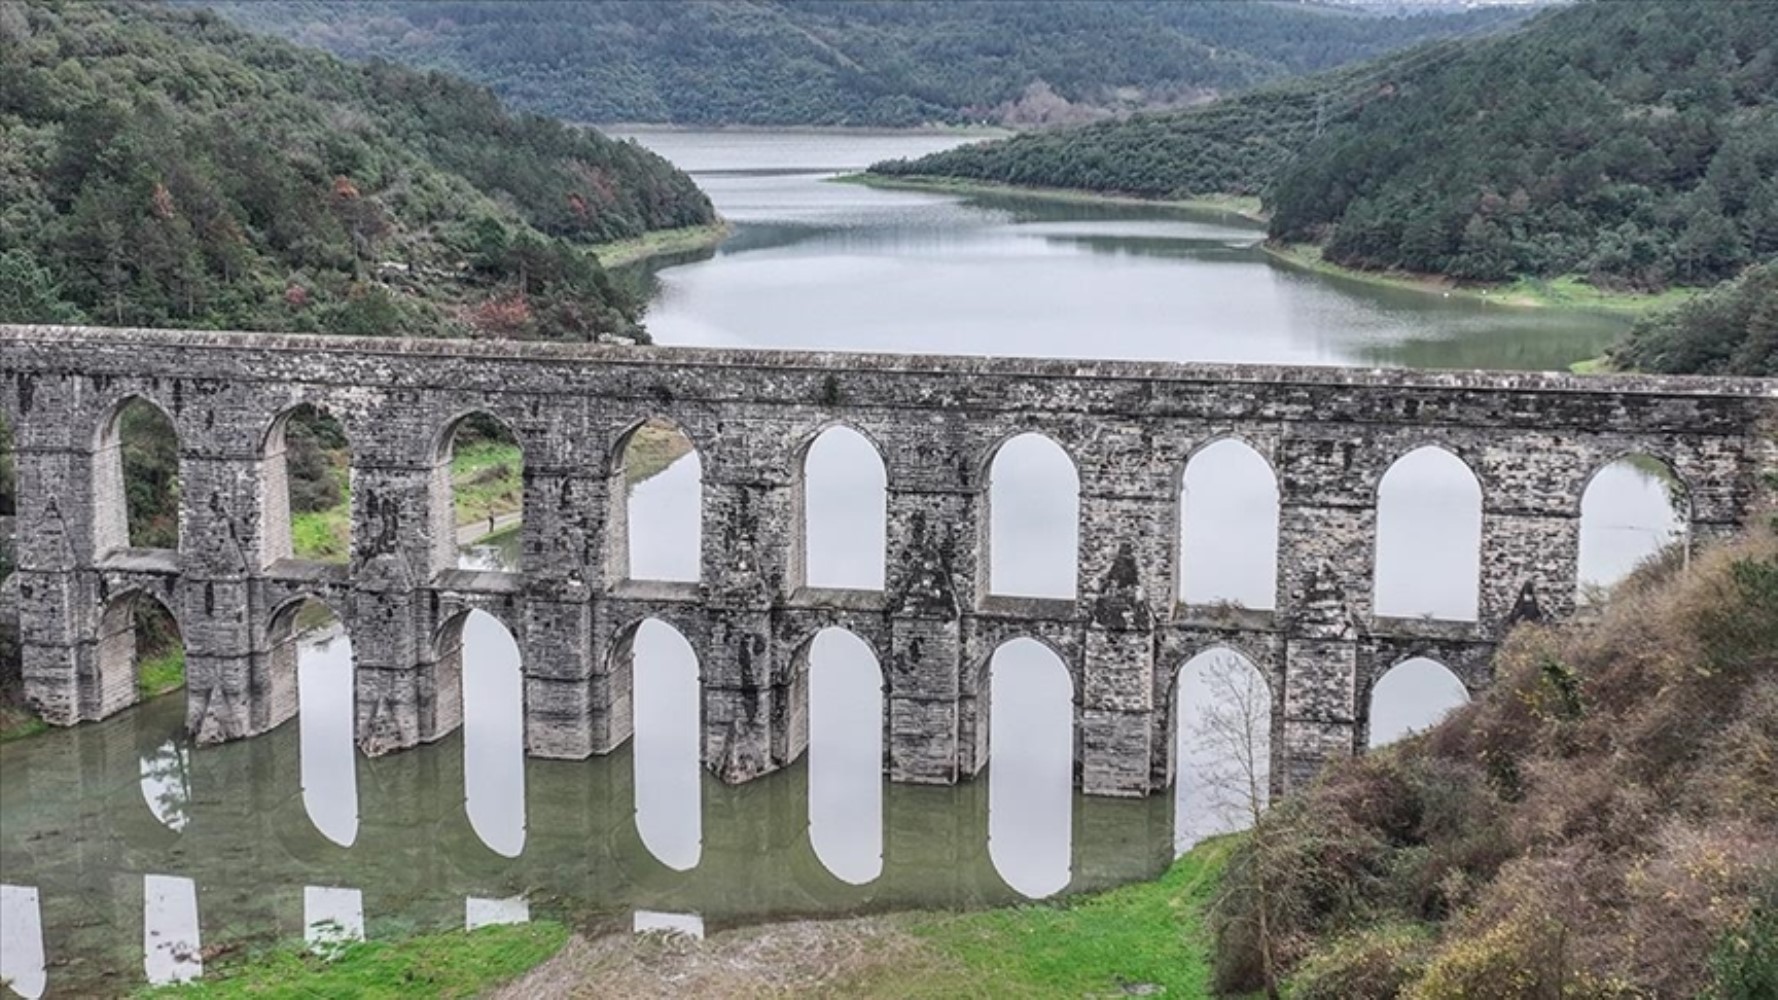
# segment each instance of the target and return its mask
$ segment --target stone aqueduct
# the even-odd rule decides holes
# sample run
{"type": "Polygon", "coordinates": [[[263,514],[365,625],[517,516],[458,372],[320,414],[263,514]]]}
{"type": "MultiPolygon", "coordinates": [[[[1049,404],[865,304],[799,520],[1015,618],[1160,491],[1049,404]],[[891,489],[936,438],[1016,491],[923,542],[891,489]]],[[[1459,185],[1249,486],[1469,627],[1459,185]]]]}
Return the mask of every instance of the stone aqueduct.
{"type": "Polygon", "coordinates": [[[334,607],[354,639],[358,744],[372,754],[434,741],[460,724],[461,615],[478,608],[502,620],[521,647],[527,753],[573,759],[615,750],[631,735],[629,636],[650,616],[676,626],[699,652],[704,764],[728,781],[742,781],[794,761],[807,746],[807,642],[825,626],[844,626],[874,647],[885,679],[885,771],[896,780],[947,784],[978,773],[987,759],[987,660],[1003,641],[1032,636],[1058,652],[1074,680],[1076,780],[1087,793],[1142,796],[1172,781],[1172,688],[1179,664],[1213,645],[1240,649],[1271,680],[1276,783],[1290,785],[1364,744],[1371,684],[1400,660],[1425,654],[1449,666],[1472,691],[1487,685],[1492,646],[1515,620],[1573,611],[1582,490],[1598,467],[1631,452],[1663,458],[1686,484],[1693,540],[1732,531],[1755,503],[1759,469],[1777,467],[1778,382],[1746,380],[1533,375],[630,348],[0,326],[0,402],[14,429],[19,474],[18,567],[7,596],[19,609],[27,698],[57,725],[105,717],[134,701],[132,630],[115,609],[128,594],[149,592],[175,611],[188,652],[188,725],[202,742],[251,737],[296,712],[291,608],[308,596],[334,607]],[[1479,621],[1380,619],[1370,610],[1378,480],[1397,457],[1428,443],[1451,450],[1475,472],[1484,495],[1479,621]],[[1180,474],[1192,453],[1225,436],[1248,442],[1273,464],[1280,490],[1277,604],[1271,612],[1175,603],[1180,474]],[[1008,598],[987,594],[988,468],[997,445],[1027,430],[1048,435],[1073,457],[1080,477],[1077,599],[1008,598]],[[875,443],[887,469],[886,582],[880,593],[803,586],[802,458],[815,435],[841,423],[875,443]],[[648,417],[670,417],[698,447],[703,470],[701,582],[628,581],[622,446],[648,417]],[[456,569],[447,444],[456,421],[479,410],[506,422],[525,451],[521,574],[456,569]],[[281,423],[305,402],[335,415],[352,443],[352,546],[348,565],[291,559],[281,423]],[[177,552],[128,548],[114,417],[135,396],[161,407],[178,432],[182,489],[177,552]]]}

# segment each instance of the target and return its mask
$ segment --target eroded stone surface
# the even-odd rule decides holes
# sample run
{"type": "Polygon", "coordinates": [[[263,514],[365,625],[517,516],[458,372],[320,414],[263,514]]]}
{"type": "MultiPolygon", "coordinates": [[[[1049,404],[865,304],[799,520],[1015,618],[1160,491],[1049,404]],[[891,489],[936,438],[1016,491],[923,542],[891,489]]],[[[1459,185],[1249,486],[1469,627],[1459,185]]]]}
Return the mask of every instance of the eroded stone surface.
{"type": "Polygon", "coordinates": [[[847,627],[876,649],[886,677],[886,771],[899,781],[952,782],[986,763],[986,661],[1002,641],[1027,634],[1059,652],[1076,684],[1076,773],[1089,793],[1140,796],[1168,784],[1173,770],[1172,688],[1179,664],[1214,644],[1240,650],[1267,674],[1274,692],[1275,782],[1302,782],[1326,759],[1364,746],[1371,684],[1401,659],[1426,654],[1450,666],[1473,691],[1488,684],[1488,653],[1511,621],[1573,611],[1581,493],[1595,470],[1628,452],[1662,457],[1680,474],[1693,501],[1693,538],[1727,532],[1754,504],[1758,469],[1773,467],[1778,382],[1745,380],[1436,372],[387,340],[46,327],[0,327],[0,401],[15,429],[19,473],[18,572],[4,593],[19,609],[28,696],[52,723],[69,724],[113,712],[118,654],[104,647],[104,610],[136,591],[162,599],[177,616],[190,660],[190,727],[206,741],[250,736],[290,717],[292,688],[279,614],[305,595],[328,602],[353,636],[360,747],[376,754],[439,738],[460,723],[460,616],[475,608],[497,616],[519,642],[526,679],[526,748],[535,756],[580,757],[617,748],[631,734],[629,638],[649,616],[677,627],[701,655],[705,766],[740,781],[791,762],[807,745],[806,644],[824,626],[847,627]],[[1484,491],[1479,623],[1378,619],[1371,608],[1377,482],[1395,459],[1426,443],[1447,447],[1473,469],[1484,491]],[[1175,607],[1179,476],[1190,454],[1223,436],[1250,442],[1280,479],[1277,610],[1175,607]],[[1074,457],[1080,477],[1080,592],[1074,601],[987,598],[988,461],[999,443],[1028,430],[1049,435],[1074,457]],[[838,422],[860,431],[882,451],[888,479],[885,593],[803,588],[801,457],[816,434],[838,422]],[[700,584],[624,581],[621,442],[646,417],[671,419],[699,449],[704,481],[700,584]],[[525,450],[522,574],[457,571],[446,444],[455,421],[478,409],[505,421],[525,450]],[[339,419],[352,444],[352,552],[347,568],[290,559],[279,420],[305,402],[339,419]],[[121,543],[121,484],[104,430],[122,402],[136,395],[166,411],[179,435],[182,489],[178,553],[130,550],[121,543]]]}

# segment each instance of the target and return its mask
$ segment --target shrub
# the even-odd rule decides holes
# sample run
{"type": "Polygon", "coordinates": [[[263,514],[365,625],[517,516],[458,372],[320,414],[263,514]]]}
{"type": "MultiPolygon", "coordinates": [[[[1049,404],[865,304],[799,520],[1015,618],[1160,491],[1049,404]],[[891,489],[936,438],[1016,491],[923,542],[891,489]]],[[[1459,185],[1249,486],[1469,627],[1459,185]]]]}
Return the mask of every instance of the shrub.
{"type": "Polygon", "coordinates": [[[1421,924],[1391,922],[1336,938],[1331,944],[1311,954],[1293,979],[1292,1000],[1394,1000],[1407,985],[1421,978],[1433,946],[1433,929],[1421,924]]]}
{"type": "Polygon", "coordinates": [[[1708,1000],[1778,1000],[1778,874],[1767,882],[1746,920],[1721,938],[1712,956],[1713,983],[1705,995],[1708,1000]]]}

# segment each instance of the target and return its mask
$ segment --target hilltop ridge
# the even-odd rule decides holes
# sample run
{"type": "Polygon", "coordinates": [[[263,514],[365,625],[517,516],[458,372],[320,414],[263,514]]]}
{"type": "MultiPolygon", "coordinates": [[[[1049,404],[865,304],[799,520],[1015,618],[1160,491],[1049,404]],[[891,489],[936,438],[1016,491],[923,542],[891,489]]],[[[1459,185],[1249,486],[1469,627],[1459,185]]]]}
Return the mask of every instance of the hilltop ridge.
{"type": "Polygon", "coordinates": [[[343,4],[296,0],[187,0],[207,4],[243,25],[356,59],[380,58],[457,72],[481,81],[518,106],[572,120],[693,125],[898,126],[992,122],[1019,125],[1087,120],[1137,108],[1195,103],[1225,91],[1346,63],[1420,41],[1518,20],[1523,11],[1503,8],[1395,17],[1300,3],[1174,3],[1163,0],[1005,0],[938,3],[921,0],[707,0],[697,3],[563,4],[466,0],[372,0],[343,4]]]}

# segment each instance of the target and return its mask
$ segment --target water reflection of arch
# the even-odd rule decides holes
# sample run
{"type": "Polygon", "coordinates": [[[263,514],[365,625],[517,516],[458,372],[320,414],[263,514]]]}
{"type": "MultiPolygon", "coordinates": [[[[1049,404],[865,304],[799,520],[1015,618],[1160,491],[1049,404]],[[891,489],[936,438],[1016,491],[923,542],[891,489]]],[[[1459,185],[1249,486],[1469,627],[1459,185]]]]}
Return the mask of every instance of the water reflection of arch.
{"type": "MultiPolygon", "coordinates": [[[[135,401],[153,409],[172,431],[175,437],[176,468],[174,475],[183,480],[185,435],[175,417],[179,408],[168,405],[149,390],[135,389],[121,395],[100,410],[92,431],[92,458],[90,471],[92,554],[95,559],[102,559],[113,551],[130,548],[127,493],[122,456],[122,422],[124,411],[135,401]]],[[[183,496],[180,510],[175,511],[176,523],[183,520],[183,496]]],[[[176,530],[176,541],[182,548],[185,541],[183,533],[176,530]]]]}

